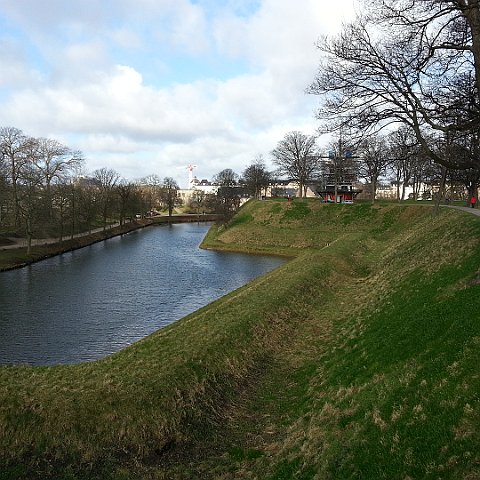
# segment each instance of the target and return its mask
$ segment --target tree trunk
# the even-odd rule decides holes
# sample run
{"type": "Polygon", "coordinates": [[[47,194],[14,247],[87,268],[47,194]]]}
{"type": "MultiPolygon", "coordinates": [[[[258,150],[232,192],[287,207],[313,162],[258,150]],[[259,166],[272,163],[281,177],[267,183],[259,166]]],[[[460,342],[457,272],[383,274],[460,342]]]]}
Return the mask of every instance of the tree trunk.
{"type": "Polygon", "coordinates": [[[31,253],[32,239],[31,224],[30,219],[28,216],[26,219],[26,225],[27,245],[27,255],[30,255],[31,253]]]}
{"type": "Polygon", "coordinates": [[[441,181],[437,197],[435,201],[434,214],[436,216],[439,212],[440,203],[445,199],[445,189],[447,172],[447,168],[444,166],[442,166],[442,174],[441,181]]]}
{"type": "Polygon", "coordinates": [[[372,179],[371,185],[372,193],[372,198],[371,200],[373,205],[375,202],[376,198],[377,180],[374,176],[372,179]]]}

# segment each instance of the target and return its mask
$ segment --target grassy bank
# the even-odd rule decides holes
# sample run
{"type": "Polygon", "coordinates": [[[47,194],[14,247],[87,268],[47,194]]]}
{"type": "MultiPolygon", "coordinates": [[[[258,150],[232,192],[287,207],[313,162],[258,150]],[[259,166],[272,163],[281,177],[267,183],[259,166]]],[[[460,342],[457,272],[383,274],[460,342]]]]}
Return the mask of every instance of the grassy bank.
{"type": "Polygon", "coordinates": [[[204,247],[294,256],[288,264],[115,355],[98,362],[69,367],[1,367],[0,376],[0,478],[29,478],[275,479],[354,478],[480,478],[479,420],[480,266],[480,219],[449,209],[432,218],[430,208],[419,206],[324,205],[308,201],[267,201],[246,204],[228,226],[212,228],[204,243],[204,247]]]}

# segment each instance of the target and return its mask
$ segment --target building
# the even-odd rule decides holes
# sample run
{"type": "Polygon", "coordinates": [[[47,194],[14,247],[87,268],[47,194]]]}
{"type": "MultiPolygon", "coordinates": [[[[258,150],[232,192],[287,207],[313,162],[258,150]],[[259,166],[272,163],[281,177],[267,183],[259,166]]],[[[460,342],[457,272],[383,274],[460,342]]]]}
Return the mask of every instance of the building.
{"type": "Polygon", "coordinates": [[[334,158],[325,159],[323,167],[324,171],[322,178],[317,187],[316,192],[324,202],[335,203],[353,203],[354,199],[363,191],[357,181],[356,168],[355,162],[352,157],[341,158],[341,162],[334,158]]]}

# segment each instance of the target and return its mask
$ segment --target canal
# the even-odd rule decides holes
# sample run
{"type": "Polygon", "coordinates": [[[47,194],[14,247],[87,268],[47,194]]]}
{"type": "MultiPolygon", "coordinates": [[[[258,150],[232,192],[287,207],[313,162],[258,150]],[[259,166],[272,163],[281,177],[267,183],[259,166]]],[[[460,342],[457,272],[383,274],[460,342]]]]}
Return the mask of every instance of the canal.
{"type": "Polygon", "coordinates": [[[197,248],[211,225],[187,223],[151,227],[108,240],[19,269],[0,273],[0,364],[20,364],[43,365],[72,364],[99,359],[123,348],[211,302],[284,263],[280,258],[208,251],[197,248]]]}

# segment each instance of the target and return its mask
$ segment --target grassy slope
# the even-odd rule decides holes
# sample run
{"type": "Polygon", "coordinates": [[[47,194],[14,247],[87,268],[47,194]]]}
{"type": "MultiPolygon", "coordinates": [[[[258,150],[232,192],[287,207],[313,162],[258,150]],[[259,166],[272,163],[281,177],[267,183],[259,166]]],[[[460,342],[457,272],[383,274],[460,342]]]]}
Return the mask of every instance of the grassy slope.
{"type": "Polygon", "coordinates": [[[480,219],[449,210],[432,219],[428,207],[372,207],[368,205],[341,206],[297,201],[290,205],[280,201],[248,203],[228,227],[211,231],[205,243],[209,247],[298,256],[287,265],[103,361],[78,366],[50,368],[0,367],[0,466],[0,478],[29,478],[61,475],[65,478],[235,478],[289,479],[338,478],[480,478],[479,422],[480,288],[476,283],[480,261],[480,219]]]}

